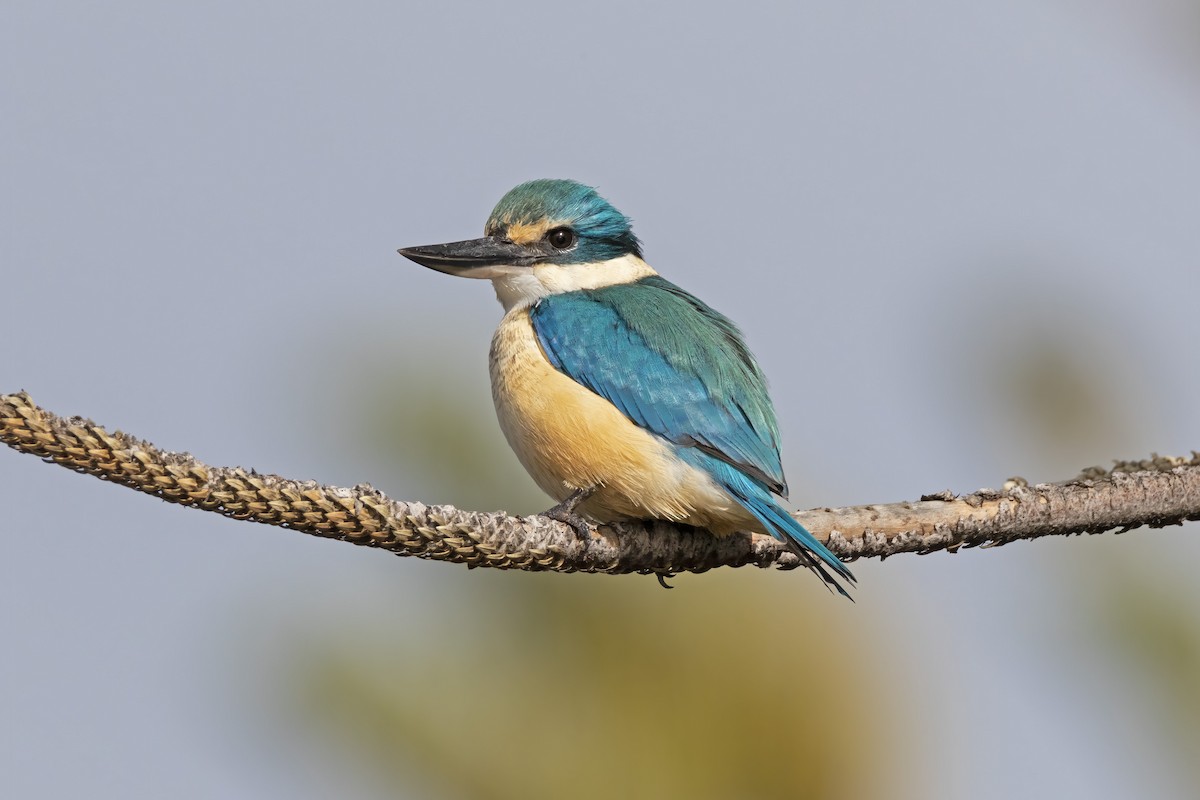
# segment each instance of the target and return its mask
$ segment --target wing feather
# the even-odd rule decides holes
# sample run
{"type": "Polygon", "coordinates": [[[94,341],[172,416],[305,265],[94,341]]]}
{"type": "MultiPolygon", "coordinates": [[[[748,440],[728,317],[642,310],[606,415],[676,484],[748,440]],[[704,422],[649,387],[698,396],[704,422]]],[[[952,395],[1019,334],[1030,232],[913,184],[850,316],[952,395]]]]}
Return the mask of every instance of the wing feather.
{"type": "Polygon", "coordinates": [[[608,400],[636,424],[680,446],[693,447],[736,468],[768,490],[786,496],[786,486],[780,461],[777,425],[763,376],[732,321],[658,275],[633,283],[543,297],[530,311],[530,319],[544,353],[555,368],[608,400]]]}

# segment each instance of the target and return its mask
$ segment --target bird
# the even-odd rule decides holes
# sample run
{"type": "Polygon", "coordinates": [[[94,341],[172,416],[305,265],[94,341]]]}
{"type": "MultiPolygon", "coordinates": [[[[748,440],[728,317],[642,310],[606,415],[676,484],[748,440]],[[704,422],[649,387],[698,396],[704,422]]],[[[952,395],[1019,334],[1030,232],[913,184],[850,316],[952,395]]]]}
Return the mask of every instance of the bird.
{"type": "Polygon", "coordinates": [[[630,220],[590,186],[568,179],[541,179],[524,182],[504,194],[487,219],[482,238],[399,249],[399,253],[417,264],[454,276],[490,280],[505,313],[491,341],[489,362],[493,399],[501,429],[518,458],[539,487],[559,503],[544,513],[587,535],[587,517],[597,521],[663,520],[704,529],[720,537],[742,530],[768,534],[786,544],[830,588],[850,597],[839,579],[855,584],[852,572],[779,503],[789,493],[781,462],[778,422],[763,373],[733,321],[650,268],[630,220]]]}

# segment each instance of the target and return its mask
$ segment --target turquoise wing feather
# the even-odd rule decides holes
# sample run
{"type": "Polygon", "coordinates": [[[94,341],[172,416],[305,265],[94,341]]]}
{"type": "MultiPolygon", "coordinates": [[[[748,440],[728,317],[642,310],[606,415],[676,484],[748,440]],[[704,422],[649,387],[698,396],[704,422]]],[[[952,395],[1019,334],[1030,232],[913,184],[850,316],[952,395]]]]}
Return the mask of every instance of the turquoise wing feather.
{"type": "MultiPolygon", "coordinates": [[[[709,474],[773,534],[814,555],[846,579],[854,581],[846,567],[772,499],[771,493],[786,496],[787,489],[780,460],[778,428],[764,378],[733,322],[662,277],[654,276],[632,283],[554,295],[541,299],[529,312],[534,331],[547,358],[555,368],[614,404],[628,419],[677,446],[679,456],[709,474]]],[[[809,565],[840,592],[846,593],[819,563],[811,559],[809,565]]]]}
{"type": "Polygon", "coordinates": [[[772,491],[786,496],[786,486],[780,461],[778,429],[763,377],[732,322],[667,280],[655,276],[633,283],[544,297],[529,313],[542,348],[554,367],[612,402],[633,422],[683,447],[697,447],[751,475],[772,491]]]}

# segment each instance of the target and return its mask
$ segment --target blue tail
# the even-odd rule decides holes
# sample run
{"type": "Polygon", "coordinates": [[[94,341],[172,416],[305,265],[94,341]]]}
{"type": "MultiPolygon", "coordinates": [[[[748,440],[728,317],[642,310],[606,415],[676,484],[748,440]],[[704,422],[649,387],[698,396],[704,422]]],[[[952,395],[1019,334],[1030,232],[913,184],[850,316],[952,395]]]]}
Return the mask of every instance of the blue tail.
{"type": "Polygon", "coordinates": [[[818,575],[830,587],[846,598],[853,600],[844,588],[826,567],[851,584],[856,582],[855,577],[845,565],[805,528],[774,500],[766,488],[731,465],[694,451],[684,456],[686,460],[704,469],[723,487],[777,539],[789,545],[811,571],[818,575]],[[705,463],[697,463],[701,458],[705,463]]]}
{"type": "Polygon", "coordinates": [[[747,510],[757,518],[775,538],[791,545],[800,557],[809,561],[806,566],[821,577],[826,584],[848,599],[852,599],[843,586],[825,568],[821,562],[828,566],[839,576],[852,584],[857,581],[849,569],[803,526],[761,490],[746,496],[731,487],[727,487],[747,510]]]}

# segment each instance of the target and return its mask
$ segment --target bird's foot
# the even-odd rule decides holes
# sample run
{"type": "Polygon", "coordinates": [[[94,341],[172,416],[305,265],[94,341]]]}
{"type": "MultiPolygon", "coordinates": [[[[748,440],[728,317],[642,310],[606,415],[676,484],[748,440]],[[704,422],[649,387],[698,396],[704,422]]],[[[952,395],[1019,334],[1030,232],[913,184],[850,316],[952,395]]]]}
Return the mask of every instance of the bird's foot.
{"type": "Polygon", "coordinates": [[[567,524],[583,539],[589,539],[591,532],[591,526],[587,520],[575,511],[578,506],[595,492],[597,487],[592,487],[585,489],[578,489],[560,503],[545,511],[540,515],[567,524]]]}
{"type": "Polygon", "coordinates": [[[660,586],[665,589],[673,589],[674,587],[668,584],[666,581],[675,577],[675,572],[656,572],[655,575],[660,586]]]}

